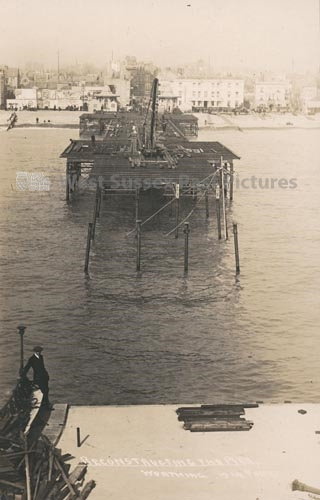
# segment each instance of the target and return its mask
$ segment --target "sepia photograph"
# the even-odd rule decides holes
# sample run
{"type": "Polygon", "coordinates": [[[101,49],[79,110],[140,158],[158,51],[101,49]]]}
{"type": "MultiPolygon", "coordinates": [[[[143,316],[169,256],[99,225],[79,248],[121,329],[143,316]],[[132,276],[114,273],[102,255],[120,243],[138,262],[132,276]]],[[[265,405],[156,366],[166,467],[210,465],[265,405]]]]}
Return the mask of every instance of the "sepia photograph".
{"type": "Polygon", "coordinates": [[[0,0],[0,500],[320,500],[320,92],[320,0],[0,0]]]}

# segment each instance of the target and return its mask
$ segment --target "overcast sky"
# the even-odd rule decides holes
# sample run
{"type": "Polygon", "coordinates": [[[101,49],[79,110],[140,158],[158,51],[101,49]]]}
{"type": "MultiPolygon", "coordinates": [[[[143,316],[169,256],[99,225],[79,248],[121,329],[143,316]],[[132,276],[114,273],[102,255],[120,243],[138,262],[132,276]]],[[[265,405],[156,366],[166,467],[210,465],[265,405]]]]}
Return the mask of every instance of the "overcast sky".
{"type": "Polygon", "coordinates": [[[148,60],[161,65],[181,64],[200,59],[210,62],[216,70],[227,67],[280,70],[289,71],[293,62],[295,71],[315,70],[319,67],[320,53],[319,20],[319,0],[85,0],[0,0],[0,64],[17,65],[23,66],[26,61],[37,61],[52,66],[56,65],[58,47],[61,55],[61,64],[68,64],[90,62],[103,66],[114,54],[114,59],[128,55],[135,55],[142,60],[148,60]]]}

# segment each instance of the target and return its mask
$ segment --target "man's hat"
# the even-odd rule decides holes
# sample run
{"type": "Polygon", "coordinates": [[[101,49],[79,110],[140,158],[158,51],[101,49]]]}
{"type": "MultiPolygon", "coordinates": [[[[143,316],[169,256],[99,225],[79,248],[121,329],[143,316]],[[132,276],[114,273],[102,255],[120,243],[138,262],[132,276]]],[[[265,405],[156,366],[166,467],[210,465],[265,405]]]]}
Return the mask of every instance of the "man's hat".
{"type": "Polygon", "coordinates": [[[33,350],[35,352],[39,352],[43,351],[43,348],[40,346],[38,345],[34,347],[33,350]]]}

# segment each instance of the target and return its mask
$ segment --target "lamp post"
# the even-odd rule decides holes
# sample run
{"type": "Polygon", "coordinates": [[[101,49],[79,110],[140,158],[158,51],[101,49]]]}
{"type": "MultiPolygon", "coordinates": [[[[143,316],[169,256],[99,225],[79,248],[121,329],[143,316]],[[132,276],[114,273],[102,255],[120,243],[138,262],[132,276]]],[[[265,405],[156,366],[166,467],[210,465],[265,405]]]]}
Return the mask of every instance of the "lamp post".
{"type": "Polygon", "coordinates": [[[23,338],[26,328],[24,325],[20,325],[16,328],[18,328],[18,332],[20,336],[20,369],[19,371],[21,377],[22,373],[24,366],[24,351],[23,338]]]}

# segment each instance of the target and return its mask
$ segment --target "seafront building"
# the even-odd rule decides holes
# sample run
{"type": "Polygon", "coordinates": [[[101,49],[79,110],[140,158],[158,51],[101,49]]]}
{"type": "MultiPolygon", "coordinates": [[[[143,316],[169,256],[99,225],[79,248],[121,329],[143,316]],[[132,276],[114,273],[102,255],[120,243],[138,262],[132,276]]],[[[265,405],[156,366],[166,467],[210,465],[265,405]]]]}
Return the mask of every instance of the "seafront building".
{"type": "Polygon", "coordinates": [[[15,99],[6,99],[6,105],[7,109],[21,110],[26,109],[79,110],[83,110],[92,112],[97,111],[105,111],[116,112],[118,108],[122,103],[127,104],[127,99],[124,99],[123,94],[121,96],[117,93],[114,85],[105,85],[103,86],[76,86],[69,88],[55,89],[19,88],[15,90],[15,99]]]}
{"type": "Polygon", "coordinates": [[[6,108],[9,109],[19,110],[26,109],[37,109],[38,105],[38,96],[36,88],[28,88],[26,89],[18,88],[14,90],[15,98],[6,100],[6,108]]]}
{"type": "Polygon", "coordinates": [[[320,112],[320,94],[316,86],[307,86],[302,89],[301,94],[301,103],[302,111],[307,114],[313,114],[319,112],[320,112]]]}
{"type": "Polygon", "coordinates": [[[273,81],[266,81],[256,82],[255,87],[255,96],[254,103],[256,109],[261,109],[271,111],[275,111],[288,110],[290,106],[291,96],[291,85],[288,81],[284,80],[277,80],[273,81]]]}
{"type": "Polygon", "coordinates": [[[183,111],[204,111],[228,109],[234,109],[242,106],[244,99],[244,80],[231,78],[197,79],[193,78],[187,79],[178,78],[171,80],[160,80],[160,86],[159,105],[170,111],[169,107],[176,105],[183,111]]]}

